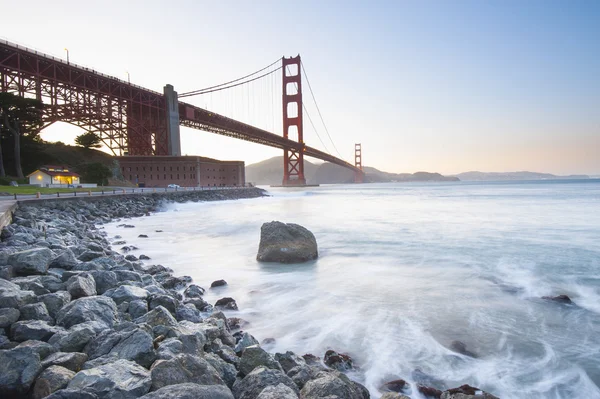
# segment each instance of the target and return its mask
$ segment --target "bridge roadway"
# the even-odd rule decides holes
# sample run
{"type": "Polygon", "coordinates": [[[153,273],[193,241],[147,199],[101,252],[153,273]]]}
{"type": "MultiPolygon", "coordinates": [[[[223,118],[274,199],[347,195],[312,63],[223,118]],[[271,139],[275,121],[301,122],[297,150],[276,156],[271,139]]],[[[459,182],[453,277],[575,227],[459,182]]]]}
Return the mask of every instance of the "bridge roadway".
{"type": "MultiPolygon", "coordinates": [[[[165,109],[165,95],[95,71],[7,41],[0,41],[0,90],[38,96],[43,99],[54,95],[57,88],[65,89],[73,94],[61,98],[62,104],[57,104],[56,98],[50,106],[56,109],[68,107],[71,97],[80,103],[73,103],[73,108],[77,111],[61,110],[67,120],[70,112],[95,112],[94,118],[111,119],[104,116],[96,109],[85,111],[91,101],[86,102],[86,98],[110,98],[116,103],[141,104],[162,117],[165,109]]],[[[317,149],[258,128],[184,102],[179,102],[179,124],[188,127],[282,149],[289,148],[300,150],[304,149],[304,155],[323,160],[352,170],[357,173],[363,174],[361,170],[348,162],[317,149]]],[[[123,149],[128,140],[133,140],[131,136],[107,133],[109,140],[117,142],[118,148],[123,149]]],[[[157,143],[157,154],[168,155],[166,143],[157,143]]],[[[112,126],[103,120],[99,124],[106,126],[112,126]]],[[[114,151],[115,147],[109,146],[114,151]]]]}

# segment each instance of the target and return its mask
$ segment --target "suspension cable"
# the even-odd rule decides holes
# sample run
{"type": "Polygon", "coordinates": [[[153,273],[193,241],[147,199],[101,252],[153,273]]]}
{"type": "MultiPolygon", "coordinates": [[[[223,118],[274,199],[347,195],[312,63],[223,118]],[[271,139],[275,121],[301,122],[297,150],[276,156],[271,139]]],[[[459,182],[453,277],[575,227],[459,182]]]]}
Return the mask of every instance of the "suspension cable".
{"type": "MultiPolygon", "coordinates": [[[[259,73],[275,65],[280,62],[281,62],[281,58],[275,61],[267,66],[263,68],[252,73],[234,80],[217,85],[205,88],[183,93],[178,96],[181,97],[185,97],[197,94],[203,94],[203,92],[207,92],[218,91],[216,90],[211,90],[223,86],[229,85],[235,83],[250,77],[259,73]]],[[[265,74],[260,77],[269,75],[265,74]]],[[[228,86],[231,87],[236,87],[234,86],[228,86]]],[[[272,73],[273,71],[269,72],[272,73]]],[[[255,80],[257,79],[252,79],[255,80]]]]}
{"type": "Polygon", "coordinates": [[[320,109],[318,105],[307,75],[304,66],[303,62],[301,62],[301,67],[305,77],[312,97],[318,112],[319,116],[324,127],[328,137],[340,159],[343,159],[331,137],[327,127],[322,116],[320,109]]]}

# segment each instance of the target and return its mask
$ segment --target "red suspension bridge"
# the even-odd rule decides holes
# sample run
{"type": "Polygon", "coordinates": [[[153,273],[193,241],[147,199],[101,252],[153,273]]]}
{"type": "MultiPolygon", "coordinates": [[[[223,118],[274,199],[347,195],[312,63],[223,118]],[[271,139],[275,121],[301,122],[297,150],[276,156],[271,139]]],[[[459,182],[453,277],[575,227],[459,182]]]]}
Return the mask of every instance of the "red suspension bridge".
{"type": "MultiPolygon", "coordinates": [[[[355,145],[355,163],[351,164],[343,159],[305,144],[303,118],[306,107],[302,100],[302,72],[305,73],[300,57],[283,58],[268,66],[249,75],[218,85],[177,95],[172,85],[166,85],[162,94],[69,62],[5,41],[0,41],[0,91],[38,99],[44,102],[43,121],[45,127],[59,121],[75,125],[98,135],[115,156],[124,154],[142,156],[160,155],[181,156],[181,150],[179,126],[184,126],[282,149],[284,153],[283,176],[283,185],[306,185],[303,156],[309,156],[354,170],[356,183],[364,180],[360,143],[355,145]],[[237,87],[268,77],[281,70],[282,94],[283,134],[279,135],[179,100],[179,98],[203,95],[237,87]]],[[[323,120],[317,105],[318,116],[323,120]]],[[[313,100],[314,96],[307,80],[313,100]]],[[[323,121],[327,134],[331,138],[323,121]]]]}

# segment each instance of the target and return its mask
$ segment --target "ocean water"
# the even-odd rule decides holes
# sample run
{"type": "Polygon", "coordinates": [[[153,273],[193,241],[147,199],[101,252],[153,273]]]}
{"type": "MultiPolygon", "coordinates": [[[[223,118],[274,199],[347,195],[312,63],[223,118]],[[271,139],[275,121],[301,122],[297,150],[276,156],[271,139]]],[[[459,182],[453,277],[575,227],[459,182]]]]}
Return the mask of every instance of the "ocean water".
{"type": "MultiPolygon", "coordinates": [[[[244,329],[259,339],[274,338],[276,343],[265,347],[272,352],[289,350],[322,356],[328,348],[351,355],[358,368],[350,377],[366,385],[375,399],[381,396],[377,388],[384,382],[398,378],[444,388],[469,383],[503,398],[600,398],[600,180],[491,183],[370,184],[292,189],[268,189],[272,197],[259,199],[170,205],[156,215],[131,220],[136,229],[117,228],[117,222],[104,226],[111,236],[118,234],[141,249],[133,253],[150,255],[152,262],[169,266],[179,275],[191,275],[196,283],[208,289],[212,281],[225,278],[229,286],[207,292],[205,299],[212,303],[224,295],[236,298],[240,311],[230,313],[251,323],[244,329]],[[274,220],[298,223],[310,229],[317,238],[320,256],[317,261],[298,265],[262,264],[255,261],[262,223],[274,220]],[[566,305],[540,299],[544,295],[568,294],[576,304],[566,305]],[[448,348],[453,340],[461,340],[476,357],[459,354],[448,348]],[[148,239],[137,238],[138,234],[148,234],[148,239]]],[[[421,397],[413,386],[410,398],[421,397]]]]}

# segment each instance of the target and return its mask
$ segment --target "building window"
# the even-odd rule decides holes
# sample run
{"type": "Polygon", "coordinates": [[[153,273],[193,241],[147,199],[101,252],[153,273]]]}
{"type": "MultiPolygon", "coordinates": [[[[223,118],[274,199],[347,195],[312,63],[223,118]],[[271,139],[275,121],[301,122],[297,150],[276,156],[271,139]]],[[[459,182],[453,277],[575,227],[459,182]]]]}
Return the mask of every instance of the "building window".
{"type": "Polygon", "coordinates": [[[180,177],[179,176],[181,175],[177,174],[177,179],[179,180],[180,177]]]}
{"type": "Polygon", "coordinates": [[[157,180],[159,180],[159,174],[157,174],[157,180]]]}
{"type": "Polygon", "coordinates": [[[150,176],[150,180],[153,180],[153,176],[152,173],[150,176]]]}
{"type": "Polygon", "coordinates": [[[130,169],[127,171],[131,172],[132,170],[132,168],[131,167],[127,168],[130,169]]]}
{"type": "Polygon", "coordinates": [[[183,174],[183,179],[186,179],[186,174],[183,174]]]}
{"type": "Polygon", "coordinates": [[[165,173],[164,175],[164,180],[168,179],[167,178],[167,176],[165,173]]]}
{"type": "Polygon", "coordinates": [[[185,171],[185,168],[187,167],[183,166],[183,171],[185,171]]]}
{"type": "Polygon", "coordinates": [[[171,173],[170,177],[172,181],[173,178],[173,175],[171,173]]]}

